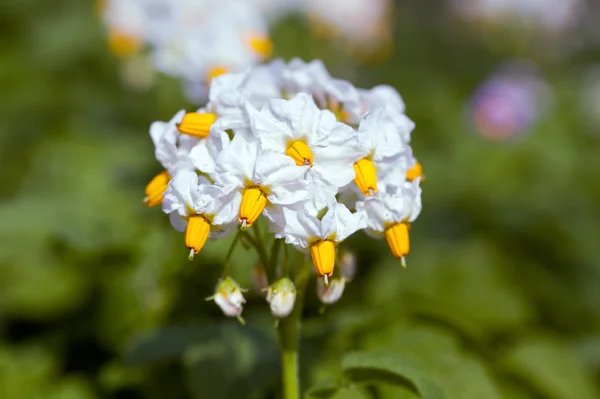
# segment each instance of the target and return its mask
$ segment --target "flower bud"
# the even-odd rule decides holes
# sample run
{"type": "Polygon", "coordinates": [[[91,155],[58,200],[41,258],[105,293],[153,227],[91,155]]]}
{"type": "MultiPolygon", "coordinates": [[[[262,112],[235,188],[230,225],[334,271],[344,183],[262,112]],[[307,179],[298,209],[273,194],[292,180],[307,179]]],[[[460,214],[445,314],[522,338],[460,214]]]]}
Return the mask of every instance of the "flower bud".
{"type": "Polygon", "coordinates": [[[338,262],[341,274],[346,280],[350,281],[355,277],[357,269],[357,261],[356,256],[354,253],[347,251],[343,251],[341,254],[338,262]]]}
{"type": "Polygon", "coordinates": [[[242,293],[244,291],[231,277],[227,277],[220,280],[216,287],[215,294],[211,297],[207,298],[207,300],[213,300],[221,309],[226,316],[240,318],[243,308],[243,304],[246,302],[242,293]]]}
{"type": "Polygon", "coordinates": [[[271,312],[275,317],[282,318],[287,317],[293,309],[296,297],[296,290],[294,284],[289,278],[282,278],[268,288],[266,300],[270,305],[271,312]]]}
{"type": "Polygon", "coordinates": [[[263,264],[259,262],[252,268],[251,275],[252,280],[255,290],[263,295],[264,291],[266,291],[268,286],[268,280],[263,264]]]}
{"type": "Polygon", "coordinates": [[[345,286],[345,281],[346,281],[344,277],[336,277],[329,281],[329,284],[326,286],[323,279],[317,279],[317,293],[320,300],[322,302],[325,304],[332,304],[338,301],[341,297],[343,293],[345,286]]]}

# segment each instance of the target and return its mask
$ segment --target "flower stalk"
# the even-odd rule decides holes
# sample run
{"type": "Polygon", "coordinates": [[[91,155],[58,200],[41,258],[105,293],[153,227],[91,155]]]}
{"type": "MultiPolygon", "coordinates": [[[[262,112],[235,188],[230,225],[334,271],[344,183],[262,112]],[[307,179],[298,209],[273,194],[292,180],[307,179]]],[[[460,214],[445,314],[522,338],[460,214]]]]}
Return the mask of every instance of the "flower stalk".
{"type": "Polygon", "coordinates": [[[300,399],[299,359],[298,355],[300,339],[301,319],[303,308],[305,291],[309,279],[311,266],[310,263],[302,263],[297,272],[294,281],[297,294],[294,308],[289,316],[280,320],[278,327],[278,335],[281,352],[281,365],[283,392],[283,399],[300,399]]]}

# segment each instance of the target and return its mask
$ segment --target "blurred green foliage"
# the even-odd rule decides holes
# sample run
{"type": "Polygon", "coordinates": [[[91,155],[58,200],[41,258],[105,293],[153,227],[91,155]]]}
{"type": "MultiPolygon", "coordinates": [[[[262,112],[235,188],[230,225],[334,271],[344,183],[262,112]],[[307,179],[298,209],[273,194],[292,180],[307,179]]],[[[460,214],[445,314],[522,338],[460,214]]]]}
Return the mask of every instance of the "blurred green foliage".
{"type": "MultiPolygon", "coordinates": [[[[324,59],[332,74],[364,87],[385,83],[398,87],[417,126],[412,140],[415,152],[425,167],[424,212],[411,230],[413,247],[406,271],[389,256],[385,244],[357,235],[347,243],[359,256],[359,272],[339,303],[320,313],[313,286],[309,289],[301,351],[302,381],[310,397],[360,398],[537,399],[592,399],[600,397],[600,265],[597,254],[600,232],[600,137],[585,129],[579,114],[576,85],[580,72],[599,51],[586,48],[568,58],[548,59],[498,38],[484,40],[443,18],[439,1],[425,1],[398,6],[395,51],[387,62],[373,66],[358,65],[339,45],[311,35],[302,21],[292,18],[280,23],[273,32],[278,56],[324,59]],[[471,132],[465,118],[465,101],[479,82],[507,57],[532,57],[557,93],[554,109],[528,135],[507,144],[491,143],[471,132]]],[[[252,292],[245,312],[246,328],[221,315],[217,307],[202,300],[212,293],[229,241],[212,243],[190,264],[180,236],[160,211],[140,206],[144,184],[159,170],[147,132],[152,120],[165,120],[186,104],[177,81],[164,77],[148,90],[134,90],[122,82],[119,61],[106,50],[103,28],[91,3],[69,0],[51,2],[7,0],[0,7],[0,160],[0,399],[177,398],[277,398],[279,390],[279,361],[273,323],[263,298],[252,292]]],[[[232,260],[233,275],[242,285],[251,286],[250,270],[256,260],[250,252],[238,251],[232,260]]]]}

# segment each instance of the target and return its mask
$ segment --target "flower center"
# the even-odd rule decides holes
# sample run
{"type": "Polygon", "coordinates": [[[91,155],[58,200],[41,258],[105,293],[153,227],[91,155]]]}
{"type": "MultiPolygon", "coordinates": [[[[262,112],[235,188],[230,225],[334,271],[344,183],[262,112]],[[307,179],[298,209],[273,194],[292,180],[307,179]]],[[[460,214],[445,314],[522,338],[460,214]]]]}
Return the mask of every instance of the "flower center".
{"type": "Polygon", "coordinates": [[[354,163],[355,177],[355,182],[359,189],[367,196],[369,196],[374,193],[378,192],[377,182],[376,168],[373,161],[366,157],[354,163]]]}
{"type": "Polygon", "coordinates": [[[423,177],[423,170],[422,165],[418,162],[416,162],[414,166],[406,172],[406,180],[408,181],[412,181],[420,177],[423,177]]]}
{"type": "Polygon", "coordinates": [[[288,143],[288,147],[286,151],[286,155],[290,156],[294,160],[298,166],[312,166],[313,164],[314,158],[311,150],[305,142],[301,140],[295,140],[288,143]]]}
{"type": "Polygon", "coordinates": [[[410,248],[408,227],[408,223],[397,223],[386,229],[385,234],[388,245],[392,253],[396,258],[400,259],[404,262],[405,255],[408,255],[410,248]]]}
{"type": "Polygon", "coordinates": [[[266,58],[270,56],[272,52],[272,43],[268,36],[260,34],[251,34],[248,39],[248,43],[252,50],[263,58],[266,58]]]}
{"type": "Polygon", "coordinates": [[[220,75],[228,73],[228,70],[224,67],[220,66],[216,66],[218,67],[211,68],[207,74],[206,79],[206,84],[210,84],[213,79],[220,75]]]}
{"type": "Polygon", "coordinates": [[[312,245],[310,249],[314,267],[317,273],[320,277],[327,276],[331,276],[333,272],[335,263],[335,255],[334,242],[327,240],[320,240],[312,245]]]}
{"type": "Polygon", "coordinates": [[[169,173],[165,170],[154,177],[148,184],[145,189],[146,196],[143,201],[147,206],[152,207],[161,204],[163,199],[164,192],[166,191],[170,178],[169,173]]]}
{"type": "Polygon", "coordinates": [[[204,216],[200,215],[193,215],[188,220],[185,235],[185,241],[186,247],[190,249],[190,254],[189,256],[190,260],[202,249],[208,237],[210,230],[210,224],[204,216]]]}
{"type": "Polygon", "coordinates": [[[176,125],[180,133],[192,136],[201,139],[208,137],[212,125],[215,121],[217,117],[215,114],[209,113],[201,113],[191,112],[186,114],[180,123],[176,125]]]}
{"type": "Polygon", "coordinates": [[[242,225],[242,229],[245,229],[251,226],[257,219],[265,208],[267,201],[265,193],[259,187],[254,187],[250,188],[246,188],[243,193],[240,207],[238,220],[242,225]]]}
{"type": "Polygon", "coordinates": [[[133,35],[129,35],[122,32],[116,29],[111,29],[108,34],[108,42],[110,50],[116,55],[122,57],[130,55],[135,53],[141,48],[142,44],[141,39],[133,35]]]}

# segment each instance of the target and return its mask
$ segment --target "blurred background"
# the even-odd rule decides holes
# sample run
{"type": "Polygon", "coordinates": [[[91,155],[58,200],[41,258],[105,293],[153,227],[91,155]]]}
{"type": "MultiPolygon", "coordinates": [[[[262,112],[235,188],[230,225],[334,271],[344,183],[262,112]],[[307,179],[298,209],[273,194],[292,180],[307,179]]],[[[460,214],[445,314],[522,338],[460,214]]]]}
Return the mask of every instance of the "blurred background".
{"type": "MultiPolygon", "coordinates": [[[[332,75],[364,88],[386,83],[398,89],[407,104],[407,115],[417,123],[411,146],[424,167],[423,212],[411,230],[412,248],[406,271],[391,257],[385,243],[356,234],[346,244],[357,256],[357,273],[339,302],[323,311],[310,285],[301,348],[302,380],[305,388],[339,376],[341,355],[360,348],[400,353],[440,386],[448,399],[592,399],[600,397],[600,108],[600,34],[598,4],[592,1],[425,0],[386,4],[375,35],[365,43],[340,29],[326,12],[342,11],[361,1],[334,1],[322,12],[318,2],[308,14],[293,11],[268,16],[274,57],[322,59],[332,75]]],[[[163,212],[141,205],[145,184],[160,171],[147,130],[154,120],[169,120],[180,108],[195,109],[177,79],[154,71],[146,58],[115,55],[97,3],[72,0],[4,0],[0,12],[0,399],[278,398],[279,358],[272,319],[263,297],[251,291],[244,314],[248,326],[242,327],[203,299],[212,294],[229,241],[210,243],[193,262],[163,212]]],[[[363,391],[338,393],[341,398],[415,398],[412,393],[384,384],[363,391]]],[[[251,287],[252,252],[237,251],[232,274],[243,286],[251,287]]],[[[346,16],[341,23],[350,33],[362,29],[346,16]]],[[[364,2],[370,11],[376,2],[364,2]]]]}

